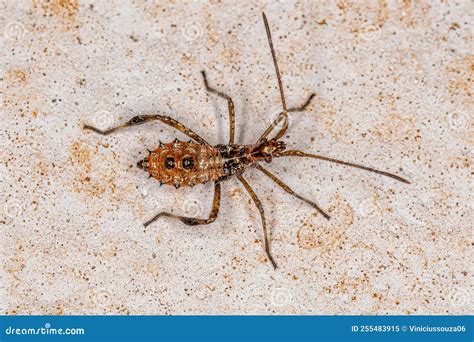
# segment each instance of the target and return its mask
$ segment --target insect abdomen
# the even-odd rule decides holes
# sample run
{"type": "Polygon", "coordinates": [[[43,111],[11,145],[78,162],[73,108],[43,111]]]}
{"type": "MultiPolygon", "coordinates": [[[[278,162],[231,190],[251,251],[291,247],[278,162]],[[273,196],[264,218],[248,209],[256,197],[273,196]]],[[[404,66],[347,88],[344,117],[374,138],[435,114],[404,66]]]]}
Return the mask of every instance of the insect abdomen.
{"type": "Polygon", "coordinates": [[[176,141],[171,143],[161,144],[158,148],[151,152],[148,158],[148,171],[150,175],[162,183],[172,185],[176,187],[185,186],[191,186],[219,179],[223,174],[223,162],[218,150],[214,147],[196,143],[191,141],[185,142],[176,141]]]}

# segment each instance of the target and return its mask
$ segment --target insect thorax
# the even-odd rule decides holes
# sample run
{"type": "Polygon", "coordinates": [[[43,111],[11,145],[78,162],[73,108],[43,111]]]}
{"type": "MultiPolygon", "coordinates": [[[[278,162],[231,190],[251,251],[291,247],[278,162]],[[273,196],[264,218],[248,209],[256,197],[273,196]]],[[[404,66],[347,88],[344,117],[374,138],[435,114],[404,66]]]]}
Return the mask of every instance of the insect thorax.
{"type": "Polygon", "coordinates": [[[217,145],[216,147],[219,152],[222,159],[223,165],[223,174],[218,180],[225,180],[237,174],[241,173],[253,162],[250,158],[250,151],[251,147],[248,145],[238,145],[233,144],[229,145],[217,145]]]}

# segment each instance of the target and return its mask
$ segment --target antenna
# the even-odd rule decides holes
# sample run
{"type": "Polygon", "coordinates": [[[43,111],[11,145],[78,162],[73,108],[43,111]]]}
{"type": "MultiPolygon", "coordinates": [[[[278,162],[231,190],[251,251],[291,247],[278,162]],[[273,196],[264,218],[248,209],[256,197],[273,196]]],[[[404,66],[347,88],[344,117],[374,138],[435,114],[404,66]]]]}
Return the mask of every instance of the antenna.
{"type": "Polygon", "coordinates": [[[273,45],[271,33],[267,18],[264,12],[262,12],[262,14],[264,22],[268,40],[270,47],[274,65],[278,81],[283,111],[286,112],[287,110],[285,98],[281,76],[278,65],[273,45]]]}

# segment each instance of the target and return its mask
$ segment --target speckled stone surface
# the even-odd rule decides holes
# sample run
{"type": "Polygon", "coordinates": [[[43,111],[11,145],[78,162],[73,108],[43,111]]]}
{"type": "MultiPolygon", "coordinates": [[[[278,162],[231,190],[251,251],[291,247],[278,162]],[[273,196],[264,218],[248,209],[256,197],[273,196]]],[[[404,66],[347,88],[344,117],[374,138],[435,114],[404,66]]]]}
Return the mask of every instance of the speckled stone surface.
{"type": "Polygon", "coordinates": [[[428,2],[334,1],[323,5],[314,1],[185,3],[63,0],[39,1],[0,1],[0,127],[1,181],[0,314],[472,314],[473,260],[471,161],[473,157],[473,6],[471,1],[428,2]],[[107,128],[140,114],[163,113],[181,121],[214,144],[228,140],[226,101],[206,93],[199,71],[205,69],[211,84],[232,96],[236,105],[237,141],[252,144],[280,110],[277,85],[260,11],[266,11],[272,30],[289,106],[301,104],[312,91],[317,95],[306,113],[292,113],[289,132],[284,138],[289,147],[360,163],[400,174],[412,181],[411,186],[359,170],[315,160],[280,159],[267,166],[298,192],[314,200],[333,216],[329,222],[305,204],[290,196],[253,169],[245,174],[264,204],[272,239],[272,250],[280,269],[274,271],[263,253],[260,217],[244,188],[234,179],[224,183],[220,215],[212,225],[192,227],[163,218],[146,229],[141,224],[162,209],[188,215],[207,216],[212,200],[212,184],[190,188],[161,187],[135,164],[147,154],[146,149],[183,135],[157,122],[104,137],[82,130],[83,122],[107,128]]]}

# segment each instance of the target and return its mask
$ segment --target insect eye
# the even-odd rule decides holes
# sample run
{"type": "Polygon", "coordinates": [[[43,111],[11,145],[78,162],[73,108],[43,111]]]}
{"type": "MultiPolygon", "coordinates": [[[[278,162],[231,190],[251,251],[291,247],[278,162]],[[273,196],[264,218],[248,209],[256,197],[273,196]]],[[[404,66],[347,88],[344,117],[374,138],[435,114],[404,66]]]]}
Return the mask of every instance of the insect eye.
{"type": "Polygon", "coordinates": [[[188,170],[192,169],[194,164],[193,159],[192,157],[186,157],[184,158],[183,159],[183,165],[184,169],[188,170]]]}
{"type": "Polygon", "coordinates": [[[164,162],[165,168],[165,169],[169,170],[174,168],[175,166],[175,162],[173,157],[166,157],[164,162]]]}

